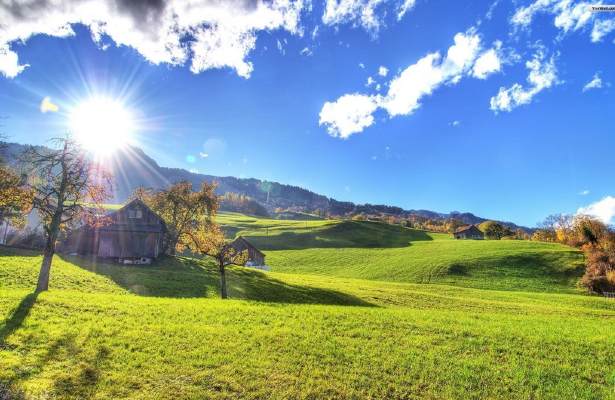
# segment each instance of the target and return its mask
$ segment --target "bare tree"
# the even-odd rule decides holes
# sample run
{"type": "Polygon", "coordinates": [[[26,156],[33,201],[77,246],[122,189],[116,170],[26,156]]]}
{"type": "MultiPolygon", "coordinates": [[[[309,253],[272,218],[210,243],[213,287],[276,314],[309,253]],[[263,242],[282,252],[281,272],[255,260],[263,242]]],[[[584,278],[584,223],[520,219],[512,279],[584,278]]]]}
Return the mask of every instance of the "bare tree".
{"type": "Polygon", "coordinates": [[[48,290],[51,265],[56,248],[56,242],[62,229],[72,224],[82,222],[93,223],[100,213],[102,203],[110,196],[110,176],[97,164],[92,161],[75,141],[69,137],[55,139],[52,141],[57,149],[49,151],[43,151],[30,147],[24,154],[25,160],[32,169],[30,176],[30,185],[33,195],[33,207],[41,217],[46,241],[36,292],[48,290]]]}

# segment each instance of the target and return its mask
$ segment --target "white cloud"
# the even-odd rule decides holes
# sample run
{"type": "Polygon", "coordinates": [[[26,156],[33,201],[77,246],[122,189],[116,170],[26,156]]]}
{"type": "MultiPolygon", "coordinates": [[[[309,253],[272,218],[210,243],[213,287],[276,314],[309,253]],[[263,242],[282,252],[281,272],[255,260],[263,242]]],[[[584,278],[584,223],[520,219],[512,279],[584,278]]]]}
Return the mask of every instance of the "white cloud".
{"type": "Polygon", "coordinates": [[[10,50],[8,44],[0,44],[0,73],[8,78],[14,78],[26,68],[30,65],[27,64],[19,65],[18,55],[14,52],[10,50]]]}
{"type": "Polygon", "coordinates": [[[204,152],[199,152],[199,156],[202,158],[208,158],[209,156],[209,154],[204,152]]]}
{"type": "Polygon", "coordinates": [[[327,0],[322,18],[323,23],[327,25],[331,25],[350,24],[356,27],[361,27],[370,32],[376,33],[384,23],[384,19],[387,14],[387,3],[392,4],[395,8],[398,20],[400,20],[407,12],[413,8],[415,0],[405,0],[400,4],[398,0],[327,0]]]}
{"type": "Polygon", "coordinates": [[[378,70],[378,74],[383,77],[386,77],[388,73],[388,68],[384,67],[385,66],[380,66],[378,70]]]}
{"type": "Polygon", "coordinates": [[[278,38],[276,43],[278,51],[283,55],[285,55],[285,51],[284,47],[282,43],[278,38]]]}
{"type": "Polygon", "coordinates": [[[32,36],[41,34],[58,37],[74,36],[72,24],[83,24],[90,29],[93,39],[102,47],[108,46],[104,42],[110,40],[119,46],[132,47],[151,63],[159,64],[183,65],[190,61],[190,69],[196,73],[212,68],[231,68],[239,75],[247,78],[253,70],[252,64],[245,59],[255,46],[257,32],[282,29],[294,34],[302,33],[299,22],[304,0],[273,0],[269,2],[252,2],[241,0],[198,0],[177,2],[116,0],[103,1],[89,0],[38,0],[34,2],[0,2],[0,70],[6,77],[13,77],[23,70],[9,44],[18,41],[26,42],[32,36]]]}
{"type": "Polygon", "coordinates": [[[373,114],[376,110],[378,106],[378,101],[377,97],[359,94],[345,94],[333,102],[326,102],[321,110],[319,124],[326,125],[330,135],[334,137],[347,138],[353,134],[360,132],[365,128],[373,124],[374,120],[373,114]]]}
{"type": "Polygon", "coordinates": [[[365,67],[364,63],[359,63],[358,65],[361,69],[365,69],[365,67]]]}
{"type": "Polygon", "coordinates": [[[590,8],[591,2],[580,2],[573,6],[569,0],[561,0],[556,6],[557,14],[554,21],[554,25],[565,32],[576,31],[584,27],[592,18],[593,14],[590,8]]]}
{"type": "Polygon", "coordinates": [[[470,70],[475,61],[480,48],[480,37],[473,33],[458,33],[454,39],[455,44],[450,47],[444,60],[438,52],[426,55],[416,63],[408,67],[390,82],[388,93],[382,100],[381,105],[391,116],[408,115],[415,111],[420,105],[420,100],[425,96],[430,94],[441,85],[447,83],[454,84],[458,82],[464,74],[470,70]]]}
{"type": "Polygon", "coordinates": [[[553,22],[554,26],[561,30],[563,34],[582,30],[592,25],[591,38],[592,42],[597,42],[615,29],[615,20],[601,20],[598,14],[591,12],[591,5],[601,4],[601,1],[597,0],[575,2],[571,0],[535,0],[530,5],[518,8],[511,19],[512,27],[524,29],[529,27],[537,14],[549,14],[554,16],[553,22]]]}
{"type": "MultiPolygon", "coordinates": [[[[559,27],[565,26],[569,29],[572,25],[576,25],[575,20],[579,20],[582,8],[575,8],[576,12],[570,9],[571,0],[536,0],[528,5],[517,9],[511,19],[511,23],[516,27],[525,28],[529,27],[537,14],[544,13],[555,15],[554,24],[559,27]]],[[[585,5],[587,10],[590,3],[582,2],[576,5],[585,5]]],[[[582,19],[587,21],[587,17],[582,19]]]]}
{"type": "Polygon", "coordinates": [[[368,87],[374,84],[375,82],[375,81],[370,75],[367,79],[366,86],[368,86],[368,87]]]}
{"type": "Polygon", "coordinates": [[[611,32],[615,30],[615,19],[610,19],[606,20],[598,20],[594,23],[591,34],[591,42],[600,42],[603,38],[603,37],[607,35],[611,32]]]}
{"type": "Polygon", "coordinates": [[[513,109],[519,106],[531,103],[533,97],[542,91],[558,83],[557,76],[557,70],[555,65],[554,56],[545,61],[545,54],[543,49],[539,49],[534,55],[532,59],[526,62],[526,68],[530,71],[527,80],[530,85],[525,87],[518,83],[513,84],[510,88],[501,87],[497,95],[490,99],[490,109],[497,113],[499,111],[505,111],[509,112],[513,109]]]}
{"type": "Polygon", "coordinates": [[[599,89],[603,87],[603,82],[601,78],[599,73],[595,73],[591,81],[590,81],[584,86],[582,91],[585,92],[589,90],[595,89],[599,89]]]}
{"type": "Polygon", "coordinates": [[[585,207],[582,207],[577,210],[577,215],[588,215],[596,217],[602,221],[607,224],[611,224],[615,223],[615,197],[608,196],[598,201],[585,207]]]}
{"type": "Polygon", "coordinates": [[[411,115],[420,105],[420,101],[424,96],[429,95],[441,85],[448,84],[452,85],[458,83],[462,77],[470,75],[481,48],[481,41],[479,36],[472,30],[465,33],[458,33],[454,38],[454,44],[450,46],[445,57],[441,56],[439,52],[430,53],[420,59],[414,64],[408,67],[390,81],[388,92],[384,95],[366,95],[357,93],[343,96],[334,102],[326,102],[320,114],[320,125],[326,125],[330,135],[346,138],[361,131],[374,123],[373,113],[379,108],[385,109],[390,117],[401,115],[411,115]]]}
{"type": "Polygon", "coordinates": [[[492,48],[482,53],[477,59],[472,72],[472,76],[481,79],[486,79],[490,75],[501,70],[502,63],[499,56],[498,52],[497,48],[492,48]]]}
{"type": "Polygon", "coordinates": [[[309,47],[305,47],[300,51],[300,55],[304,56],[308,56],[308,57],[313,55],[313,51],[309,47]]]}
{"type": "Polygon", "coordinates": [[[450,122],[450,124],[452,127],[456,127],[460,125],[461,123],[461,122],[457,120],[453,120],[455,121],[450,122]]]}
{"type": "Polygon", "coordinates": [[[400,20],[404,17],[405,14],[413,8],[416,2],[416,0],[404,0],[400,7],[399,7],[397,15],[397,19],[400,20]]]}
{"type": "Polygon", "coordinates": [[[585,196],[587,195],[590,194],[590,191],[587,189],[584,190],[578,193],[580,194],[578,195],[585,196]]]}
{"type": "Polygon", "coordinates": [[[311,34],[312,41],[313,40],[314,40],[318,37],[319,31],[319,27],[320,26],[316,25],[313,30],[311,34]]]}

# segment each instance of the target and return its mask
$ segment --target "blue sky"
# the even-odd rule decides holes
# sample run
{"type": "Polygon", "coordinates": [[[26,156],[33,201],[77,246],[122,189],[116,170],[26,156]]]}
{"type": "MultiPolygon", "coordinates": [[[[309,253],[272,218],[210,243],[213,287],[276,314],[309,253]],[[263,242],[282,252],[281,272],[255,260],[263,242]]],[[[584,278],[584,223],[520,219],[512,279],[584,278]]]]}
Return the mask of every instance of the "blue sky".
{"type": "Polygon", "coordinates": [[[163,2],[65,1],[38,7],[0,6],[0,53],[0,114],[4,117],[2,130],[12,141],[40,144],[67,131],[70,111],[95,95],[121,100],[138,121],[135,142],[162,165],[180,167],[208,174],[257,178],[298,185],[340,200],[379,203],[445,212],[457,210],[532,226],[549,214],[582,210],[613,222],[615,207],[613,172],[615,168],[614,90],[615,13],[591,13],[590,2],[561,0],[455,2],[431,0],[359,0],[296,2],[284,0],[270,2],[230,1],[221,5],[211,1],[193,2],[191,10],[163,2]],[[40,112],[43,98],[60,107],[57,112],[40,112]]]}

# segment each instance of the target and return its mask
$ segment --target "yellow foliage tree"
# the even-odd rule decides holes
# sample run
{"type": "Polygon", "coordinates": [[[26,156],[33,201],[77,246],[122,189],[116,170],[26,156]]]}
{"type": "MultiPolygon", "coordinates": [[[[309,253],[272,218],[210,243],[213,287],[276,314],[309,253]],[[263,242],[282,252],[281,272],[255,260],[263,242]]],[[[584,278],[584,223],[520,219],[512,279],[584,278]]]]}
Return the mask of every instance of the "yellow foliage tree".
{"type": "Polygon", "coordinates": [[[220,276],[220,290],[221,298],[224,299],[228,298],[226,279],[226,267],[229,265],[244,265],[248,259],[248,255],[246,251],[239,251],[231,246],[225,239],[222,231],[217,224],[210,222],[201,230],[188,232],[188,235],[191,241],[190,248],[194,252],[214,258],[217,262],[220,276]]]}
{"type": "Polygon", "coordinates": [[[0,223],[6,222],[15,225],[22,226],[25,222],[25,217],[32,205],[32,191],[27,188],[21,178],[15,173],[7,167],[0,167],[0,223]]]}
{"type": "Polygon", "coordinates": [[[166,225],[167,230],[165,244],[167,252],[172,255],[182,251],[193,241],[193,237],[199,232],[203,231],[215,215],[218,209],[218,197],[215,193],[216,184],[203,183],[199,191],[194,192],[191,182],[183,181],[173,185],[167,189],[154,192],[146,189],[140,188],[133,193],[133,197],[140,199],[162,218],[166,225]]]}

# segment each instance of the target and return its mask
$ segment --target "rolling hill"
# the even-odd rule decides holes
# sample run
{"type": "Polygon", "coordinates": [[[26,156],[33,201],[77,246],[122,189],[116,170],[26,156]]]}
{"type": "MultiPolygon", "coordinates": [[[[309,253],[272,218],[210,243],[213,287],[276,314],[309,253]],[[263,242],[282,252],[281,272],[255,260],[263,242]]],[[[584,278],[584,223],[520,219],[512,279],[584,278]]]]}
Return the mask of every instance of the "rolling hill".
{"type": "Polygon", "coordinates": [[[483,399],[556,398],[609,399],[615,391],[615,372],[611,355],[615,340],[610,331],[615,315],[615,302],[580,294],[574,287],[580,255],[573,249],[550,244],[509,241],[455,241],[444,235],[367,222],[271,220],[224,212],[217,217],[229,236],[244,235],[264,248],[274,271],[266,272],[231,266],[227,276],[231,300],[218,300],[218,274],[212,261],[180,257],[164,257],[151,266],[125,266],[102,263],[78,257],[59,256],[54,260],[49,293],[32,294],[42,256],[36,252],[0,247],[0,398],[99,399],[194,399],[198,398],[347,399],[380,398],[483,399]]]}
{"type": "Polygon", "coordinates": [[[609,332],[615,315],[615,303],[584,295],[485,290],[430,284],[414,284],[284,273],[267,273],[236,267],[229,269],[230,301],[217,300],[217,274],[210,262],[183,258],[166,258],[149,267],[96,264],[80,258],[55,258],[50,291],[37,296],[30,294],[41,258],[37,253],[0,248],[0,394],[6,398],[95,399],[128,398],[139,399],[254,398],[292,399],[427,398],[439,399],[558,398],[603,399],[613,395],[615,376],[611,355],[615,339],[609,332]]]}
{"type": "MultiPolygon", "coordinates": [[[[458,212],[442,213],[426,210],[405,210],[399,207],[387,205],[357,204],[352,202],[336,200],[300,187],[251,178],[224,177],[194,173],[184,169],[163,167],[138,147],[129,147],[120,151],[109,162],[108,168],[114,177],[114,203],[123,203],[137,187],[163,188],[173,183],[184,180],[198,186],[204,181],[218,183],[218,194],[234,193],[248,196],[271,212],[278,208],[290,208],[306,211],[320,210],[333,215],[347,215],[364,213],[393,215],[405,218],[415,216],[438,220],[455,218],[467,224],[478,224],[487,220],[470,213],[462,213],[458,212]]],[[[9,142],[5,151],[7,161],[17,167],[20,154],[26,149],[25,145],[9,142]]],[[[512,229],[522,228],[528,232],[532,229],[519,226],[511,222],[501,222],[512,229]]]]}
{"type": "Polygon", "coordinates": [[[248,217],[239,214],[223,213],[217,219],[226,229],[229,236],[243,235],[258,247],[267,251],[267,262],[274,271],[387,281],[419,283],[438,283],[470,287],[509,290],[555,291],[576,291],[576,283],[583,271],[583,256],[579,251],[560,244],[510,240],[498,241],[463,241],[453,240],[450,235],[416,230],[375,222],[322,220],[318,221],[285,221],[248,217]]]}

